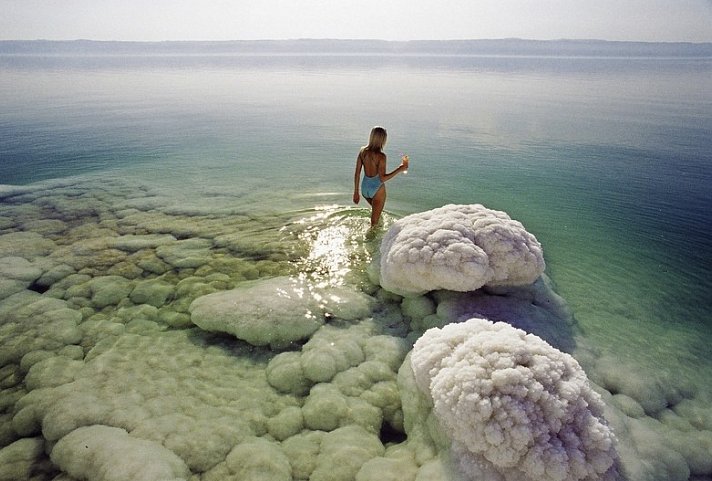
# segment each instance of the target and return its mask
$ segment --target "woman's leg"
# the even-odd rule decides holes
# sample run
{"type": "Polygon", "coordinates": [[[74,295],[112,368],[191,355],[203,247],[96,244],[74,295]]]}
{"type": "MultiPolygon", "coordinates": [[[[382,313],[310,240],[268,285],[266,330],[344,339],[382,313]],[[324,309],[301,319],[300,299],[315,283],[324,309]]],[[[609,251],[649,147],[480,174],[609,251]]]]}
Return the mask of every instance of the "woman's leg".
{"type": "Polygon", "coordinates": [[[371,227],[375,227],[380,220],[381,214],[383,210],[385,204],[386,198],[386,192],[385,185],[381,185],[370,203],[372,207],[371,220],[371,227]]]}

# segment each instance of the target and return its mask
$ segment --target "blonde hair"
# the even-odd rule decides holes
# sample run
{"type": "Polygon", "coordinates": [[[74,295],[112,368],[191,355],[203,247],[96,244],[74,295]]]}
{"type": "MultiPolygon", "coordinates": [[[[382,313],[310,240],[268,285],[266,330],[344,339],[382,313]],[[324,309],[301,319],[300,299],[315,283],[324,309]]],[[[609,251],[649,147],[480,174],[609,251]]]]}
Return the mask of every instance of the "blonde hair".
{"type": "Polygon", "coordinates": [[[368,145],[363,149],[371,151],[381,152],[386,143],[387,137],[387,133],[385,128],[378,126],[374,126],[370,133],[368,145]]]}

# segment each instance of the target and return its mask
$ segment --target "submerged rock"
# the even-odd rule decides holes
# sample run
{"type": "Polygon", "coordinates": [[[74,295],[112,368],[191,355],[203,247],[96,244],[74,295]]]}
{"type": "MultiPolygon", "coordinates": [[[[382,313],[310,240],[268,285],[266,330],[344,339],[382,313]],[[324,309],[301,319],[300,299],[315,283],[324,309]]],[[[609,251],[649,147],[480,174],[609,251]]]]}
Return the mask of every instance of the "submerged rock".
{"type": "Polygon", "coordinates": [[[100,425],[93,425],[79,428],[61,439],[53,448],[51,458],[63,471],[79,479],[89,479],[111,481],[129,480],[162,481],[187,479],[191,472],[183,461],[170,450],[155,442],[132,437],[124,429],[100,425]],[[117,451],[123,454],[117,457],[117,451]]]}
{"type": "Polygon", "coordinates": [[[22,257],[4,257],[0,259],[0,278],[8,278],[14,280],[23,281],[30,283],[39,278],[43,273],[43,271],[35,265],[22,257]]]}
{"type": "Polygon", "coordinates": [[[167,263],[177,268],[196,268],[208,263],[209,259],[209,252],[212,245],[211,241],[203,239],[188,239],[169,244],[161,245],[157,247],[156,252],[158,256],[167,263]]]}
{"type": "Polygon", "coordinates": [[[103,276],[92,279],[89,283],[91,293],[91,299],[94,306],[99,309],[103,308],[109,305],[116,305],[122,300],[128,297],[131,292],[133,287],[130,281],[123,277],[117,276],[103,276]]]}
{"type": "Polygon", "coordinates": [[[248,284],[247,286],[206,295],[195,300],[190,307],[192,322],[204,330],[228,333],[253,345],[283,348],[293,342],[308,338],[324,323],[327,316],[351,320],[369,315],[370,309],[370,297],[345,288],[317,288],[302,280],[286,277],[280,277],[248,284]]]}
{"type": "Polygon", "coordinates": [[[33,260],[38,257],[46,256],[55,249],[56,245],[52,240],[48,239],[37,233],[33,232],[14,232],[0,236],[0,257],[11,256],[23,257],[29,260],[33,260]]]}
{"type": "Polygon", "coordinates": [[[162,307],[173,294],[175,289],[172,285],[162,281],[157,280],[141,281],[133,290],[130,296],[132,301],[137,304],[147,304],[156,307],[162,307]]]}

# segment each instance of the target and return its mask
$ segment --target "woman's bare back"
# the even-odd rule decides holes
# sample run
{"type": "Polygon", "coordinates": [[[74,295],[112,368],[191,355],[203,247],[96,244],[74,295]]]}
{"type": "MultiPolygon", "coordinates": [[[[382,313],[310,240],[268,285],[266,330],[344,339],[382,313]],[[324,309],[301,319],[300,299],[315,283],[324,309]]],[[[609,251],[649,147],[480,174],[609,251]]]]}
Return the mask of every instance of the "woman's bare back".
{"type": "Polygon", "coordinates": [[[385,162],[386,157],[384,153],[367,150],[361,150],[361,159],[364,169],[365,175],[369,177],[373,177],[379,175],[381,172],[381,166],[382,162],[385,162]]]}

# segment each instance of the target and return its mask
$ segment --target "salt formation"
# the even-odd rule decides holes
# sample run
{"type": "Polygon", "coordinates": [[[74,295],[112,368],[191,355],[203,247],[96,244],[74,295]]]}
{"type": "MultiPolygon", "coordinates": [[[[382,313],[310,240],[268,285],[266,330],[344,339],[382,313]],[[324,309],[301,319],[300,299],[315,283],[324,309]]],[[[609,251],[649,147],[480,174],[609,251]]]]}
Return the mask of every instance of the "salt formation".
{"type": "Polygon", "coordinates": [[[411,362],[418,388],[432,397],[434,413],[448,433],[459,456],[462,469],[474,479],[485,472],[505,480],[548,480],[552,481],[614,479],[616,475],[615,437],[603,418],[604,403],[591,388],[582,369],[572,357],[553,348],[537,337],[503,323],[494,323],[477,318],[427,331],[414,345],[411,362]]]}
{"type": "Polygon", "coordinates": [[[190,472],[184,462],[171,451],[156,443],[131,437],[122,429],[98,425],[78,428],[63,438],[53,447],[51,459],[67,473],[77,479],[90,479],[94,481],[115,481],[127,479],[139,479],[143,481],[184,481],[189,477],[190,472]]]}
{"type": "Polygon", "coordinates": [[[354,320],[367,316],[370,312],[370,301],[368,297],[349,289],[337,287],[320,288],[299,278],[279,277],[246,285],[233,290],[206,295],[195,300],[190,307],[192,321],[201,328],[209,331],[226,332],[257,346],[269,345],[273,348],[284,348],[293,342],[307,338],[323,324],[327,316],[348,320],[354,320]]]}
{"type": "Polygon", "coordinates": [[[559,349],[568,352],[575,348],[576,321],[565,301],[554,291],[550,281],[546,275],[542,275],[534,284],[523,286],[484,288],[471,292],[436,291],[426,296],[411,296],[403,298],[401,305],[404,315],[409,319],[411,329],[420,334],[433,327],[442,327],[449,323],[464,321],[474,317],[485,318],[492,321],[503,321],[527,332],[533,333],[559,349]]]}
{"type": "Polygon", "coordinates": [[[41,474],[45,474],[48,476],[53,472],[52,463],[48,460],[42,459],[44,452],[44,440],[40,437],[33,438],[24,438],[16,441],[0,450],[0,480],[15,480],[38,479],[41,474]]]}
{"type": "MultiPolygon", "coordinates": [[[[215,325],[217,334],[197,326],[190,308],[200,298],[234,300],[244,293],[258,293],[263,305],[244,303],[241,320],[256,319],[268,326],[275,319],[258,320],[258,310],[275,303],[276,287],[290,276],[305,274],[328,279],[327,263],[316,264],[310,257],[316,234],[328,227],[343,227],[361,240],[361,232],[340,221],[342,210],[307,222],[298,214],[247,216],[241,196],[222,196],[218,207],[215,192],[190,199],[131,182],[105,177],[0,189],[0,478],[22,481],[73,481],[77,479],[102,479],[103,469],[119,462],[112,479],[126,481],[138,479],[130,469],[153,465],[165,468],[160,477],[207,481],[244,479],[358,481],[452,481],[447,454],[465,462],[473,458],[438,431],[431,401],[417,387],[408,352],[423,331],[474,317],[510,322],[575,355],[602,389],[607,418],[617,434],[624,478],[631,481],[682,481],[712,476],[712,400],[685,388],[676,371],[654,375],[618,353],[588,352],[563,301],[554,294],[543,275],[531,285],[517,287],[488,285],[474,292],[435,291],[405,299],[377,287],[358,272],[369,255],[361,242],[340,243],[350,272],[339,289],[309,289],[320,296],[316,312],[322,319],[315,331],[275,352],[267,346],[286,346],[263,333],[264,348],[224,334],[233,321],[227,301],[215,325]],[[86,440],[91,440],[92,458],[86,456],[86,440]]],[[[290,306],[298,312],[311,302],[306,296],[290,306]]],[[[670,341],[678,354],[684,342],[670,341]]],[[[274,319],[290,315],[275,310],[274,319]]]]}
{"type": "MultiPolygon", "coordinates": [[[[409,344],[403,339],[386,335],[376,335],[367,322],[346,329],[324,326],[305,344],[300,352],[284,352],[274,357],[266,368],[267,381],[280,392],[306,396],[302,409],[298,415],[307,429],[328,431],[350,425],[358,425],[376,434],[384,424],[402,432],[402,416],[396,380],[397,372],[409,348],[409,344]]],[[[287,424],[297,425],[295,420],[285,417],[287,424]]],[[[283,439],[285,435],[274,433],[278,439],[283,439]]]]}
{"type": "Polygon", "coordinates": [[[510,218],[506,213],[488,209],[480,205],[448,205],[443,207],[405,217],[394,223],[383,238],[380,251],[380,283],[387,290],[404,295],[411,295],[439,289],[458,291],[473,291],[485,285],[524,285],[533,283],[544,271],[544,262],[541,246],[534,236],[526,231],[521,223],[510,218]]]}

